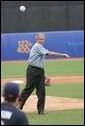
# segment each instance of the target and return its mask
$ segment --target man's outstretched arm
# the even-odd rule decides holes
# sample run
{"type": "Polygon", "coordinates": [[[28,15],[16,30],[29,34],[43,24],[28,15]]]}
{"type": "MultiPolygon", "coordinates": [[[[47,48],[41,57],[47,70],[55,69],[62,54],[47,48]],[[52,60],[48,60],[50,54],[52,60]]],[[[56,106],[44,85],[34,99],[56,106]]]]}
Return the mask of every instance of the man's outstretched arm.
{"type": "Polygon", "coordinates": [[[50,51],[46,54],[50,56],[60,56],[64,57],[69,58],[69,55],[68,55],[64,53],[59,53],[51,51],[50,51]]]}

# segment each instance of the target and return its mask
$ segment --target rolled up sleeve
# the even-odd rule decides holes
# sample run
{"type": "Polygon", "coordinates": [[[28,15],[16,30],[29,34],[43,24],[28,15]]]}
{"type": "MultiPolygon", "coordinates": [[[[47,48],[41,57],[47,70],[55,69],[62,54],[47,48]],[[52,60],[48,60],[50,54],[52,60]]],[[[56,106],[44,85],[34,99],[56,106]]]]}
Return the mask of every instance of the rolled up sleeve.
{"type": "Polygon", "coordinates": [[[46,49],[42,46],[39,46],[37,50],[38,53],[42,55],[45,55],[50,51],[46,49]]]}

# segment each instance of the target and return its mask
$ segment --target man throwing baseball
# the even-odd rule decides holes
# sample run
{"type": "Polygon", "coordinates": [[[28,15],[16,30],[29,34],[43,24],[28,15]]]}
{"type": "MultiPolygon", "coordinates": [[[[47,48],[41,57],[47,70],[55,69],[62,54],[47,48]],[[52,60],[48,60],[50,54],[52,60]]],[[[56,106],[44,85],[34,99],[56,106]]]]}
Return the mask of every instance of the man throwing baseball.
{"type": "Polygon", "coordinates": [[[21,91],[21,95],[19,99],[20,103],[20,109],[22,109],[27,99],[31,94],[33,91],[35,87],[36,89],[36,94],[38,99],[37,106],[38,114],[41,115],[46,113],[44,113],[45,99],[46,94],[45,89],[45,78],[44,65],[45,55],[54,56],[59,56],[67,58],[69,58],[69,56],[67,54],[59,53],[51,51],[48,50],[43,47],[43,45],[45,41],[45,37],[44,33],[38,33],[36,36],[36,42],[33,46],[30,52],[29,59],[28,58],[29,64],[28,68],[27,66],[26,77],[26,85],[22,92],[21,91]]]}

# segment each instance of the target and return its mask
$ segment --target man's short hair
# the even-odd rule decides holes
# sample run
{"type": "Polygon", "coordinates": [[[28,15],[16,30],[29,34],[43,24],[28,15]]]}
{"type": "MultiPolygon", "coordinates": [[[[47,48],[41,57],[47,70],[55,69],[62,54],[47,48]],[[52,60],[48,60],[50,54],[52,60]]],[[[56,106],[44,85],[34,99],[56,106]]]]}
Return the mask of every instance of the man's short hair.
{"type": "Polygon", "coordinates": [[[36,40],[37,40],[39,36],[43,36],[45,39],[45,34],[43,33],[37,33],[36,36],[36,40]]]}

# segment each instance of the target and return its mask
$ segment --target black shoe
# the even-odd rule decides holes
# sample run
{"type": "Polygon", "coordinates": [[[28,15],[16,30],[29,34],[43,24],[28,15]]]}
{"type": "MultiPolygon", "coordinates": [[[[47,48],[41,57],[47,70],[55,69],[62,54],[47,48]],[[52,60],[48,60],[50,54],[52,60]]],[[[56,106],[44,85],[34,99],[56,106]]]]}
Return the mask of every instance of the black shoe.
{"type": "Polygon", "coordinates": [[[45,112],[38,112],[39,115],[45,115],[45,112]]]}

